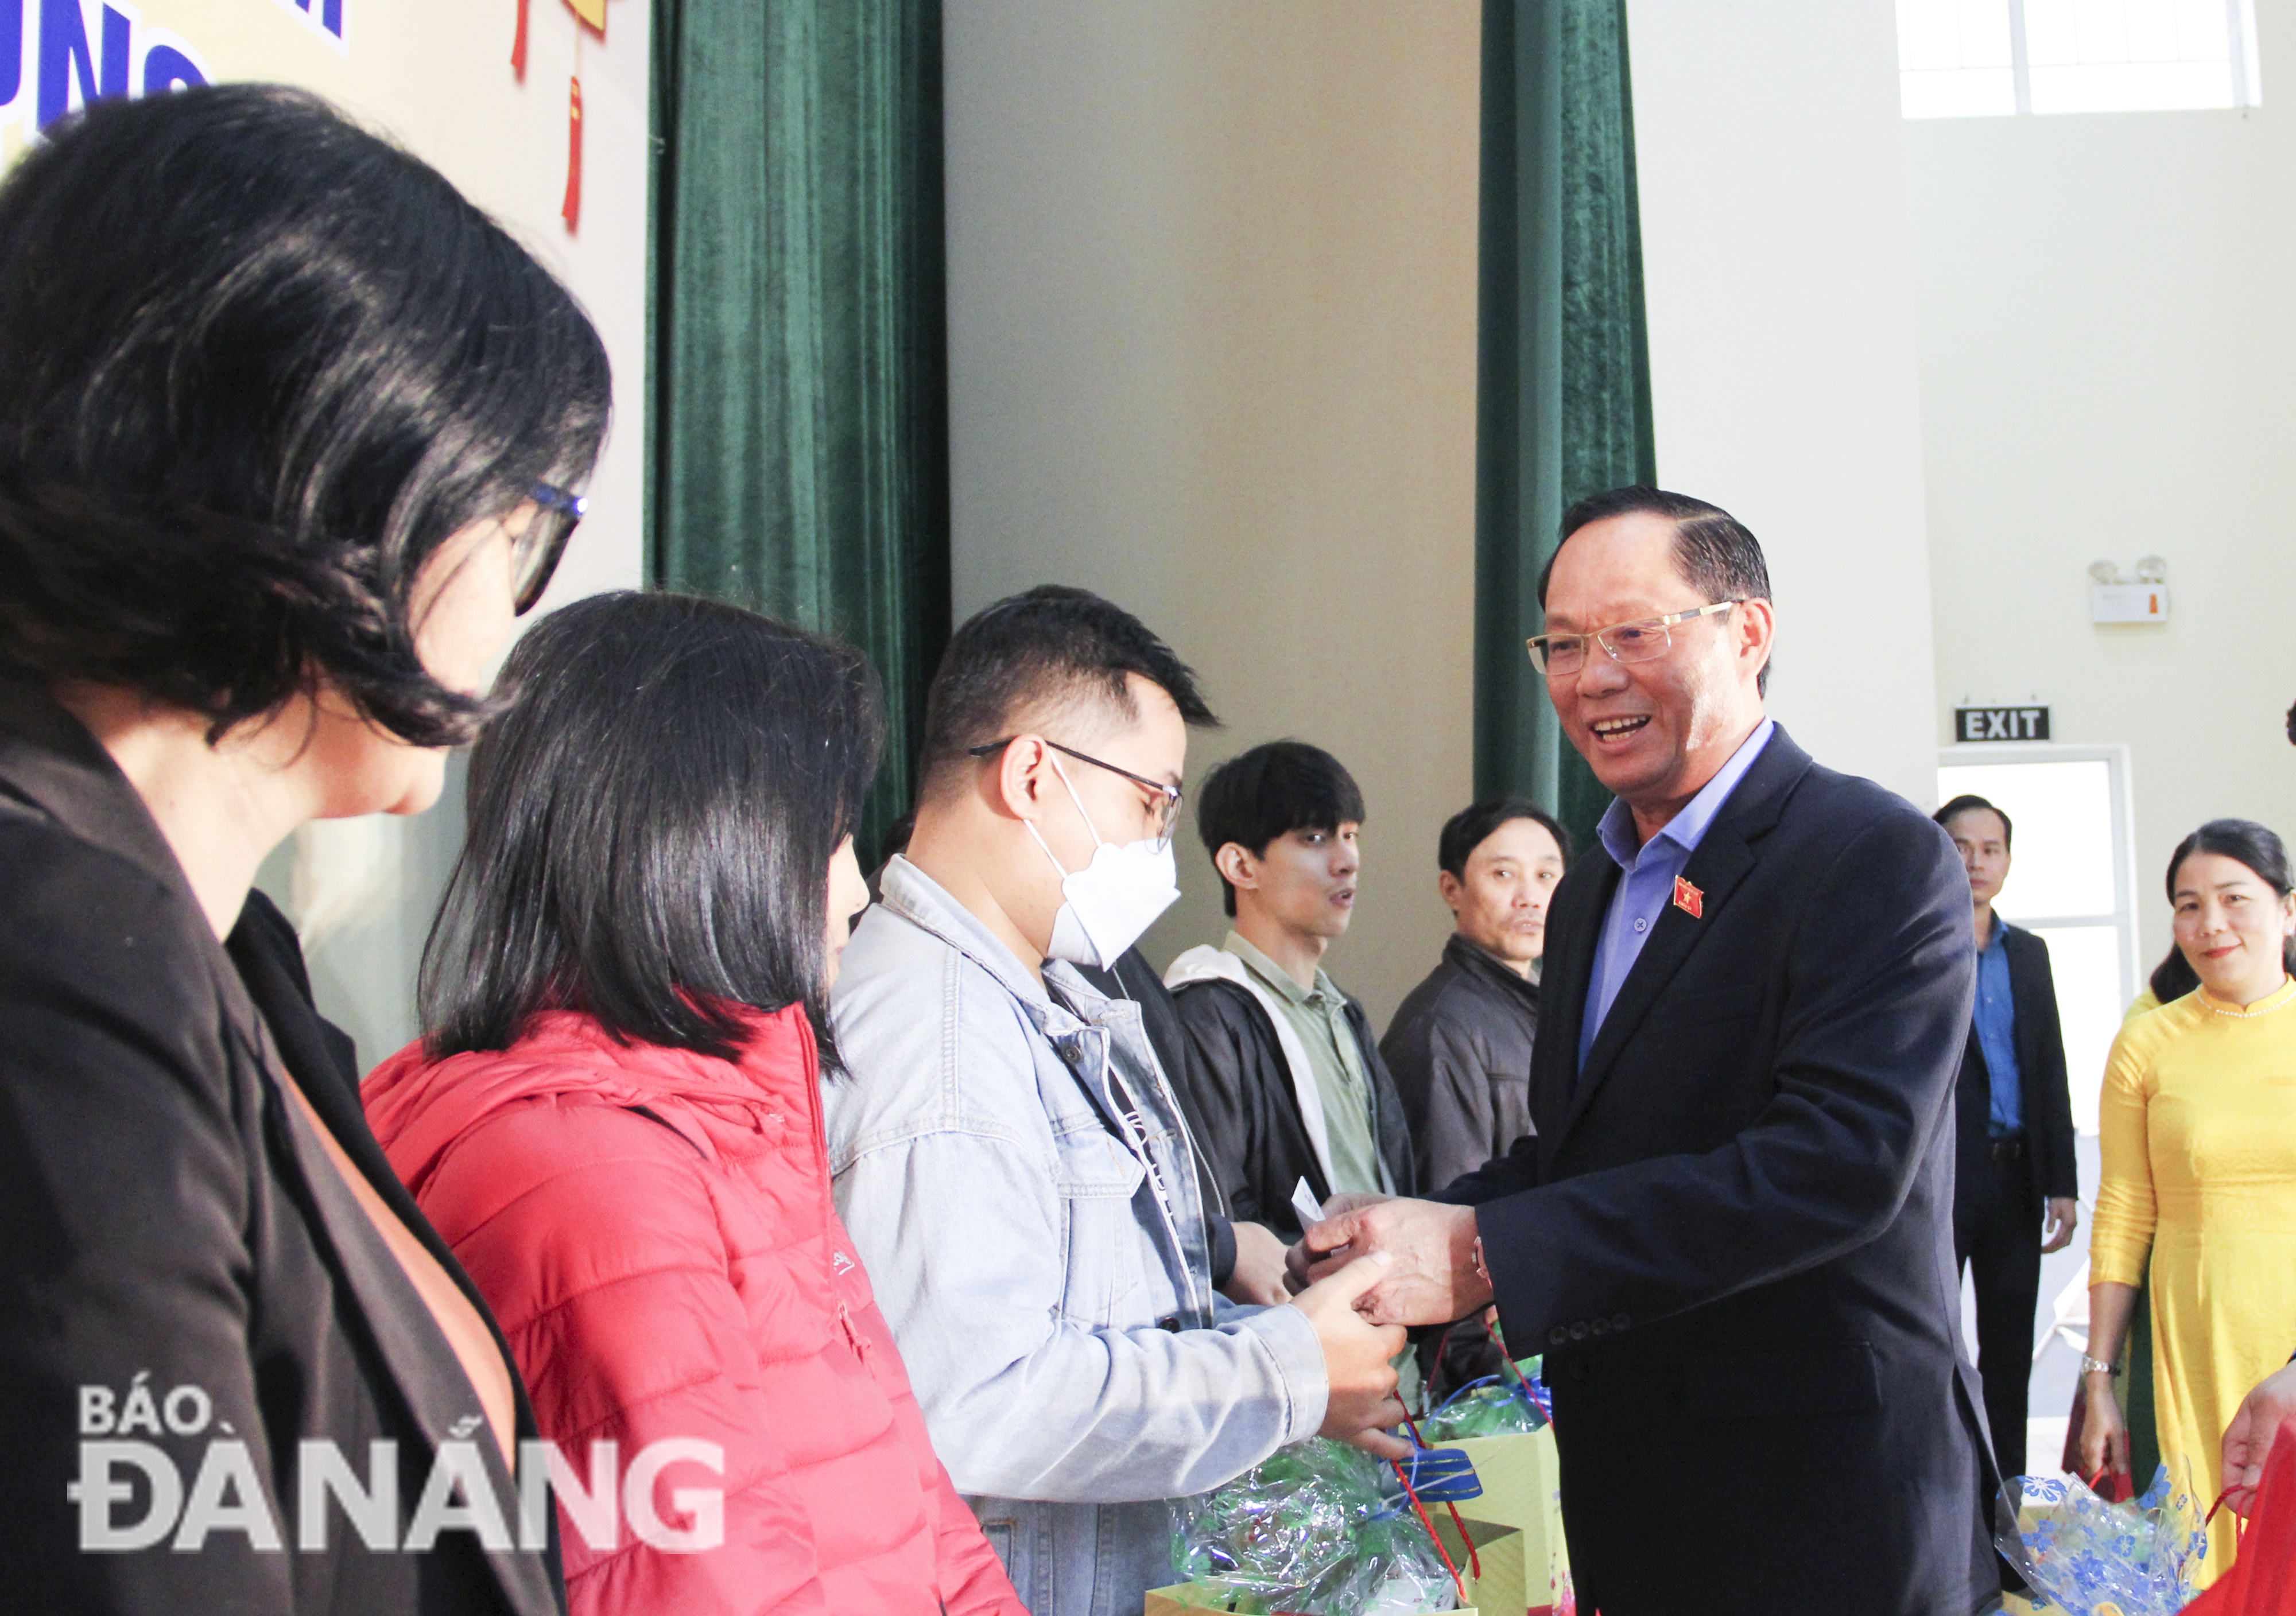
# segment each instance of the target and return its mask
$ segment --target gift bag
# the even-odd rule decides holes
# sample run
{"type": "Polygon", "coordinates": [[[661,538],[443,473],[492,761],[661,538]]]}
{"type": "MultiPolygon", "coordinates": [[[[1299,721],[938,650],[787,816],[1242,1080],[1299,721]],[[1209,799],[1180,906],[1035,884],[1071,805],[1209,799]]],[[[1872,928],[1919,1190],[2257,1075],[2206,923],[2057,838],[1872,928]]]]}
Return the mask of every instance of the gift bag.
{"type": "Polygon", "coordinates": [[[1483,1495],[1462,1510],[1472,1518],[1514,1527],[1522,1534],[1529,1616],[1572,1616],[1576,1610],[1561,1514],[1558,1459],[1546,1391],[1538,1376],[1538,1359],[1509,1368],[1512,1372],[1463,1387],[1422,1423],[1426,1441],[1436,1448],[1457,1449],[1472,1458],[1483,1495]]]}
{"type": "MultiPolygon", "coordinates": [[[[1201,1583],[1189,1583],[1147,1591],[1144,1616],[1187,1616],[1187,1612],[1203,1611],[1242,1613],[1246,1616],[1270,1616],[1277,1608],[1255,1596],[1236,1595],[1201,1583]]],[[[1473,1607],[1446,1606],[1443,1611],[1393,1612],[1390,1616],[1483,1616],[1473,1607]]]]}
{"type": "Polygon", "coordinates": [[[2187,1608],[2190,1616],[2296,1616],[2296,1424],[2283,1426],[2270,1452],[2247,1525],[2239,1537],[2239,1552],[2227,1572],[2187,1608]]]}
{"type": "Polygon", "coordinates": [[[1552,1428],[1521,1435],[1459,1440],[1435,1445],[1462,1451],[1472,1460],[1484,1489],[1481,1498],[1459,1507],[1472,1521],[1486,1521],[1517,1530],[1524,1558],[1527,1607],[1529,1616],[1571,1616],[1576,1608],[1561,1516],[1558,1464],[1552,1428]]]}
{"type": "Polygon", "coordinates": [[[2206,1552],[2207,1531],[2190,1487],[2173,1487],[2165,1465],[2144,1496],[2128,1504],[2112,1504],[2078,1481],[2017,1477],[2004,1484],[1997,1512],[1996,1545],[2033,1591],[2028,1607],[2061,1609],[2067,1616],[2175,1616],[2192,1598],[2195,1570],[2206,1552]]]}
{"type": "Polygon", "coordinates": [[[1527,1567],[1522,1535],[1511,1526],[1470,1518],[1456,1522],[1445,1514],[1434,1517],[1434,1530],[1464,1577],[1470,1606],[1484,1616],[1528,1616],[1527,1567]]]}
{"type": "MultiPolygon", "coordinates": [[[[1464,1521],[1464,1537],[1447,1514],[1435,1516],[1435,1530],[1464,1575],[1471,1604],[1456,1608],[1457,1616],[1526,1616],[1525,1563],[1521,1534],[1513,1528],[1475,1520],[1464,1521]]],[[[1178,1616],[1191,1611],[1271,1612],[1278,1608],[1261,1596],[1237,1593],[1220,1585],[1198,1581],[1149,1591],[1144,1616],[1178,1616]]],[[[1429,1612],[1449,1612],[1454,1608],[1447,1592],[1429,1612]]]]}
{"type": "Polygon", "coordinates": [[[1407,1616],[1458,1609],[1477,1567],[1471,1540],[1469,1563],[1462,1566],[1432,1530],[1432,1518],[1416,1489],[1423,1483],[1431,1499],[1472,1498],[1479,1489],[1472,1468],[1449,1453],[1420,1455],[1407,1466],[1388,1466],[1353,1448],[1318,1439],[1287,1447],[1222,1489],[1171,1503],[1173,1568],[1185,1581],[1163,1596],[1196,1607],[1244,1612],[1301,1612],[1303,1616],[1407,1616]]]}

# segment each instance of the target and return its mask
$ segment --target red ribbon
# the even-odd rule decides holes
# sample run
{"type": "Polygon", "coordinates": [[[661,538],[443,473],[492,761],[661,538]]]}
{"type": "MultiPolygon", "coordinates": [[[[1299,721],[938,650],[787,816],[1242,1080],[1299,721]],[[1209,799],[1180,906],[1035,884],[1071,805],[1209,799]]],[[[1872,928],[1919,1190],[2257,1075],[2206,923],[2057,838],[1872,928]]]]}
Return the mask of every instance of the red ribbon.
{"type": "Polygon", "coordinates": [[[530,0],[518,0],[516,29],[511,60],[516,79],[522,84],[525,78],[528,56],[529,10],[530,0]]]}
{"type": "Polygon", "coordinates": [[[567,185],[562,212],[568,231],[571,234],[578,230],[581,202],[583,135],[583,115],[582,96],[578,78],[570,79],[570,146],[567,185]]]}
{"type": "MultiPolygon", "coordinates": [[[[2218,1514],[2222,1511],[2236,1494],[2246,1492],[2252,1496],[2255,1490],[2236,1486],[2222,1492],[2204,1518],[2203,1528],[2211,1526],[2218,1514]]],[[[2234,1533],[2236,1548],[2244,1546],[2244,1534],[2248,1522],[2235,1505],[2231,1519],[2234,1523],[2234,1533]]]]}
{"type": "MultiPolygon", "coordinates": [[[[1472,1576],[1480,1579],[1481,1575],[1479,1547],[1454,1503],[1444,1499],[1446,1507],[1469,1552],[1472,1576]]],[[[1433,1530],[1399,1462],[1390,1461],[1423,1522],[1427,1523],[1431,1537],[1434,1536],[1433,1530]]],[[[1425,1451],[1429,1447],[1406,1409],[1404,1422],[1418,1449],[1425,1451]]],[[[1439,1553],[1443,1553],[1447,1568],[1451,1570],[1456,1583],[1459,1577],[1438,1537],[1437,1545],[1439,1553]]],[[[1467,1595],[1462,1583],[1459,1589],[1461,1604],[1465,1604],[1467,1595]]],[[[1439,1341],[1436,1357],[1439,1360],[1439,1341]]]]}
{"type": "MultiPolygon", "coordinates": [[[[1460,1606],[1465,1606],[1469,1597],[1459,1571],[1435,1530],[1424,1507],[1419,1499],[1400,1462],[1390,1460],[1390,1465],[1403,1485],[1414,1511],[1436,1547],[1455,1585],[1460,1606]]],[[[1455,1507],[1452,1511],[1455,1521],[1458,1518],[1455,1507]]],[[[1472,1538],[1466,1539],[1472,1547],[1472,1538]]]]}

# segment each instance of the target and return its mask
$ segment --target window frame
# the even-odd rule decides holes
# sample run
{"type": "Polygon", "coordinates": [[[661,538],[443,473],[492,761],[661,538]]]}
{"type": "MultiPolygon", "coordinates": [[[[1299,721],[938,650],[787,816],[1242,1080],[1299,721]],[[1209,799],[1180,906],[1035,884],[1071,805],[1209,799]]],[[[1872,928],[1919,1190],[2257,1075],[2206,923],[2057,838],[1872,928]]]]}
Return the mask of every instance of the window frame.
{"type": "MultiPolygon", "coordinates": [[[[2067,116],[2085,112],[2106,113],[2166,110],[2199,111],[2242,111],[2262,105],[2259,53],[2253,0],[2218,0],[2224,8],[2227,51],[2225,65],[2232,97],[2228,105],[2159,108],[2103,107],[2051,111],[2039,116],[2067,116]]],[[[2027,16],[2027,0],[1998,0],[2006,12],[2013,105],[2008,112],[1912,113],[1905,110],[1904,98],[1907,75],[1941,70],[1906,67],[1901,53],[1898,69],[1901,120],[1912,122],[1950,121],[1967,118],[2037,115],[2032,102],[2032,75],[2027,16]]],[[[1959,70],[1999,70],[1997,67],[1959,70]]]]}

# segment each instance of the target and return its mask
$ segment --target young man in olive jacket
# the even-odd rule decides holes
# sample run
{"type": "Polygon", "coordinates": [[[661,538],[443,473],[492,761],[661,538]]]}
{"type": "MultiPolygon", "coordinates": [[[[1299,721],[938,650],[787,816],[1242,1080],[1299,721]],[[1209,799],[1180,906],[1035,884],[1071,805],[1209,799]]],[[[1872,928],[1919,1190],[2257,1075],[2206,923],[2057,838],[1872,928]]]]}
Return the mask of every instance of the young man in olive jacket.
{"type": "Polygon", "coordinates": [[[1179,956],[1166,974],[1194,1054],[1185,1076],[1207,1136],[1203,1142],[1236,1219],[1262,1222],[1290,1242],[1301,1233],[1292,1196],[1302,1179],[1317,1204],[1347,1191],[1411,1195],[1416,1181],[1410,1136],[1400,1100],[1361,1007],[1337,989],[1319,965],[1325,950],[1347,930],[1357,893],[1363,802],[1359,788],[1334,756],[1303,742],[1284,740],[1257,747],[1223,763],[1202,785],[1198,829],[1224,885],[1224,904],[1235,923],[1220,948],[1197,947],[1179,956]]]}

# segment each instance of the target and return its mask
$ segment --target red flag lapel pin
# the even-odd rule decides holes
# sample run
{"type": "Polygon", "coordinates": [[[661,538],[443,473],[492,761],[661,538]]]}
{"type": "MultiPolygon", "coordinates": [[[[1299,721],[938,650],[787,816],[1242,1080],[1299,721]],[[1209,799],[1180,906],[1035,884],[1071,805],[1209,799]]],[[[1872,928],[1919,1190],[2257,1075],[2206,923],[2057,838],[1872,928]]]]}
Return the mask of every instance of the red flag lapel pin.
{"type": "Polygon", "coordinates": [[[1694,919],[1702,918],[1702,894],[1701,889],[1678,876],[1674,882],[1673,905],[1694,919]]]}

